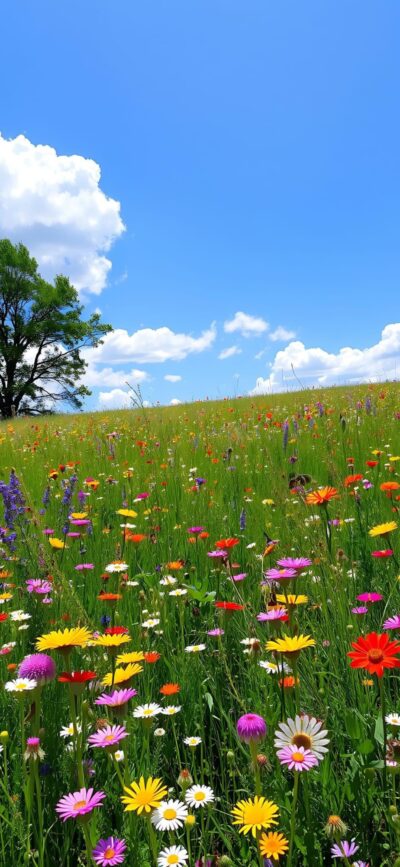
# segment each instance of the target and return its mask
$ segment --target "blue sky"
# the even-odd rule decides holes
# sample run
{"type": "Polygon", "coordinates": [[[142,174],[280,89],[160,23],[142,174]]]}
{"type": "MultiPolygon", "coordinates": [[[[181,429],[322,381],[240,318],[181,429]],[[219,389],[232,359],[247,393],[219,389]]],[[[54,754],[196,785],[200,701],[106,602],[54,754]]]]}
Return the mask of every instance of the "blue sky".
{"type": "Polygon", "coordinates": [[[304,385],[396,376],[400,364],[399,281],[400,121],[398,107],[400,72],[398,2],[311,0],[274,3],[263,0],[145,0],[107,0],[36,0],[35,4],[15,0],[3,9],[4,33],[0,63],[3,97],[0,114],[0,226],[1,234],[29,244],[49,274],[60,265],[76,279],[88,309],[100,308],[104,319],[118,329],[115,340],[90,358],[93,395],[87,407],[111,406],[123,400],[124,376],[141,378],[144,397],[151,402],[223,396],[260,390],[293,387],[292,365],[304,385]],[[270,327],[250,326],[237,313],[263,320],[270,327]],[[88,158],[101,167],[100,181],[88,169],[88,158]],[[234,347],[231,357],[219,359],[221,352],[234,347]],[[236,330],[223,330],[228,322],[239,325],[236,330]],[[181,381],[167,382],[165,376],[181,376],[181,381]],[[61,156],[82,158],[64,164],[61,156]],[[21,134],[27,140],[22,146],[14,144],[21,134]],[[56,150],[39,153],[38,144],[56,150]],[[154,361],[157,347],[164,362],[154,361]]]}

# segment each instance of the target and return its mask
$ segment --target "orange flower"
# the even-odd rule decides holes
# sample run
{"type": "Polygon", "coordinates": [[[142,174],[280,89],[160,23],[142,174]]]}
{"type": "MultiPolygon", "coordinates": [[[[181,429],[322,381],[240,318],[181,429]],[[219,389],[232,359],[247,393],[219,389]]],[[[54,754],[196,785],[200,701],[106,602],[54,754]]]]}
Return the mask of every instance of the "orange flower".
{"type": "Polygon", "coordinates": [[[386,493],[389,498],[391,498],[393,492],[398,490],[400,488],[400,484],[396,482],[392,481],[388,482],[384,482],[380,484],[380,490],[386,493]]]}
{"type": "Polygon", "coordinates": [[[215,547],[222,550],[227,550],[231,549],[238,544],[239,544],[239,539],[231,537],[223,539],[222,539],[216,542],[215,547]]]}
{"type": "Polygon", "coordinates": [[[133,534],[126,531],[125,532],[125,539],[126,541],[138,544],[145,540],[148,537],[144,534],[133,534]]]}
{"type": "Polygon", "coordinates": [[[324,487],[309,493],[306,497],[305,502],[309,505],[325,505],[331,500],[338,496],[338,490],[330,486],[326,486],[324,487]]]}
{"type": "Polygon", "coordinates": [[[295,678],[294,676],[287,676],[278,681],[279,686],[283,686],[285,688],[292,688],[297,684],[298,686],[299,682],[299,678],[295,678]]]}
{"type": "Polygon", "coordinates": [[[115,602],[119,601],[122,597],[121,594],[116,593],[112,593],[100,592],[100,593],[97,597],[98,600],[102,601],[115,602]]]}
{"type": "Polygon", "coordinates": [[[146,662],[152,664],[152,663],[156,663],[161,657],[161,656],[158,652],[154,651],[152,651],[144,653],[144,658],[146,662]]]}
{"type": "Polygon", "coordinates": [[[180,560],[176,560],[178,561],[172,561],[166,564],[166,568],[170,570],[171,571],[176,571],[182,569],[184,565],[184,561],[180,560]]]}
{"type": "Polygon", "coordinates": [[[352,474],[354,475],[349,475],[345,478],[344,483],[345,487],[348,487],[352,485],[357,483],[358,481],[362,480],[363,476],[362,474],[352,474]]]}
{"type": "Polygon", "coordinates": [[[373,632],[365,636],[360,636],[357,641],[352,643],[353,651],[347,654],[351,659],[351,668],[364,668],[371,674],[375,674],[379,677],[383,677],[385,667],[391,669],[396,667],[400,667],[400,661],[397,657],[400,652],[400,641],[390,641],[388,634],[380,634],[373,632]]]}
{"type": "Polygon", "coordinates": [[[174,695],[180,692],[180,688],[179,684],[173,683],[166,683],[159,690],[161,694],[165,696],[169,696],[174,695]]]}

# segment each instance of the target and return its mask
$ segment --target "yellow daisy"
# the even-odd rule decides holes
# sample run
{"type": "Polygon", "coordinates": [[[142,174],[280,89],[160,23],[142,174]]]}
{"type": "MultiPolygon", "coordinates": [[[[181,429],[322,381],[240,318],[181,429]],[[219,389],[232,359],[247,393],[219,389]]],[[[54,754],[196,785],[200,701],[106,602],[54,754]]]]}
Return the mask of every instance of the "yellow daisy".
{"type": "Polygon", "coordinates": [[[53,537],[49,539],[49,541],[50,545],[55,549],[63,549],[66,547],[65,542],[55,537],[53,537]]]}
{"type": "Polygon", "coordinates": [[[131,652],[123,653],[117,656],[116,662],[120,665],[126,665],[132,663],[136,663],[140,662],[144,660],[144,653],[141,651],[133,651],[131,652]]]}
{"type": "Polygon", "coordinates": [[[251,833],[253,837],[256,837],[258,832],[264,828],[268,828],[272,825],[277,824],[278,807],[272,802],[267,800],[263,797],[255,796],[254,799],[240,800],[231,812],[234,818],[233,824],[241,826],[238,831],[243,834],[251,833]]]}
{"type": "Polygon", "coordinates": [[[102,679],[102,685],[106,686],[128,684],[132,677],[139,673],[143,670],[143,667],[138,664],[132,664],[124,668],[116,668],[114,674],[114,679],[111,671],[102,679]]]}
{"type": "Polygon", "coordinates": [[[124,508],[120,508],[122,509],[117,510],[116,514],[126,517],[132,518],[137,517],[137,512],[133,511],[135,510],[124,508]]]}
{"type": "Polygon", "coordinates": [[[390,522],[388,522],[381,524],[377,525],[369,530],[369,535],[372,537],[381,536],[385,536],[397,529],[397,524],[394,520],[390,522]]]}
{"type": "Polygon", "coordinates": [[[39,637],[36,642],[36,649],[40,651],[53,650],[58,650],[65,653],[69,652],[75,647],[85,647],[91,637],[91,632],[85,627],[76,627],[74,628],[67,628],[63,630],[56,630],[39,637]]]}
{"type": "Polygon", "coordinates": [[[308,601],[308,596],[301,594],[297,595],[293,594],[277,594],[276,599],[280,603],[291,605],[295,605],[306,604],[308,601]]]}
{"type": "Polygon", "coordinates": [[[167,789],[160,778],[154,778],[150,777],[145,781],[143,775],[138,782],[132,782],[129,787],[124,786],[125,795],[121,797],[122,804],[125,804],[125,812],[134,811],[141,815],[142,812],[149,813],[158,806],[168,793],[167,789]]]}
{"type": "Polygon", "coordinates": [[[104,635],[100,635],[95,638],[90,642],[91,646],[98,646],[103,647],[107,649],[117,649],[122,645],[131,641],[132,640],[130,636],[126,634],[108,634],[104,635]]]}
{"type": "Polygon", "coordinates": [[[306,648],[315,646],[316,641],[309,636],[303,635],[297,635],[293,636],[283,635],[283,636],[274,640],[269,640],[266,644],[266,650],[273,651],[291,656],[298,655],[300,651],[306,648]]]}
{"type": "Polygon", "coordinates": [[[280,832],[272,831],[274,832],[263,833],[259,839],[259,844],[261,855],[267,858],[278,861],[280,856],[285,854],[289,847],[288,840],[280,832]]]}

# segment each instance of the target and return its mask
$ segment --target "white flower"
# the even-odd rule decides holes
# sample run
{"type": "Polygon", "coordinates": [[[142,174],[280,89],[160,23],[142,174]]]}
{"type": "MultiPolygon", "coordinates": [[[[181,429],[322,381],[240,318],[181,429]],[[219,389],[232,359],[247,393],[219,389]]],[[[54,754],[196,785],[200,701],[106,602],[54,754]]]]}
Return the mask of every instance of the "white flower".
{"type": "Polygon", "coordinates": [[[122,750],[116,750],[113,754],[113,758],[118,762],[122,762],[124,759],[124,751],[122,750]]]}
{"type": "Polygon", "coordinates": [[[194,736],[192,737],[188,737],[184,738],[184,743],[192,748],[197,746],[202,743],[202,739],[199,737],[194,736]]]}
{"type": "Polygon", "coordinates": [[[133,712],[133,716],[136,718],[145,719],[157,716],[159,714],[162,712],[162,708],[158,704],[154,703],[148,703],[136,707],[133,712]]]}
{"type": "Polygon", "coordinates": [[[18,610],[11,612],[10,617],[12,621],[14,621],[18,622],[27,620],[31,619],[31,615],[21,610],[18,610]]]}
{"type": "Polygon", "coordinates": [[[154,735],[158,737],[161,737],[165,735],[166,734],[166,730],[164,728],[160,727],[154,730],[154,735]]]}
{"type": "Polygon", "coordinates": [[[174,576],[168,575],[159,580],[160,585],[164,586],[168,586],[176,584],[178,579],[177,580],[174,576]]]}
{"type": "Polygon", "coordinates": [[[205,644],[196,644],[198,645],[194,645],[185,647],[185,652],[190,653],[196,653],[205,650],[206,646],[205,644]]]}
{"type": "Polygon", "coordinates": [[[393,726],[400,726],[400,715],[396,713],[391,713],[386,716],[385,717],[385,721],[389,724],[393,726]]]}
{"type": "MultiPolygon", "coordinates": [[[[60,736],[64,738],[71,737],[75,736],[74,735],[74,725],[71,721],[68,725],[63,727],[60,732],[60,736]]],[[[82,730],[81,725],[78,721],[77,723],[77,733],[81,733],[82,730]]]]}
{"type": "Polygon", "coordinates": [[[155,618],[149,618],[149,619],[145,621],[142,623],[142,627],[147,628],[153,628],[158,625],[159,625],[160,621],[159,619],[155,618]]]}
{"type": "Polygon", "coordinates": [[[161,851],[157,859],[157,863],[158,867],[170,867],[170,865],[174,865],[174,867],[184,867],[188,859],[188,852],[181,846],[177,846],[173,845],[161,851]]]}
{"type": "Polygon", "coordinates": [[[326,737],[328,730],[322,730],[323,723],[315,718],[305,714],[304,716],[296,715],[295,719],[289,719],[285,722],[278,723],[279,727],[275,732],[275,738],[274,745],[278,750],[290,746],[304,747],[304,749],[310,750],[319,760],[323,759],[324,753],[328,752],[327,746],[330,740],[326,737]]]}
{"type": "Polygon", "coordinates": [[[169,592],[169,596],[171,596],[178,597],[187,595],[187,593],[188,591],[182,588],[178,588],[174,590],[169,592]]]}
{"type": "Polygon", "coordinates": [[[105,571],[111,573],[120,573],[126,571],[129,567],[130,566],[126,563],[122,562],[117,562],[109,564],[105,567],[105,571]]]}
{"type": "Polygon", "coordinates": [[[167,801],[162,801],[159,805],[153,812],[151,816],[151,821],[155,826],[158,831],[174,831],[182,827],[187,816],[188,812],[187,806],[179,800],[172,799],[167,801]]]}
{"type": "Polygon", "coordinates": [[[139,586],[139,582],[138,582],[134,580],[129,580],[125,582],[126,586],[133,587],[139,586]]]}
{"type": "Polygon", "coordinates": [[[167,716],[172,716],[176,714],[181,710],[181,706],[177,706],[171,705],[172,706],[167,706],[161,709],[161,713],[167,716]]]}
{"type": "Polygon", "coordinates": [[[25,678],[17,678],[16,680],[10,681],[5,684],[5,689],[10,692],[21,692],[30,691],[36,688],[37,684],[36,680],[25,678]]]}
{"type": "Polygon", "coordinates": [[[196,809],[214,801],[214,794],[212,789],[208,786],[195,784],[188,789],[185,794],[185,802],[191,807],[196,809]]]}

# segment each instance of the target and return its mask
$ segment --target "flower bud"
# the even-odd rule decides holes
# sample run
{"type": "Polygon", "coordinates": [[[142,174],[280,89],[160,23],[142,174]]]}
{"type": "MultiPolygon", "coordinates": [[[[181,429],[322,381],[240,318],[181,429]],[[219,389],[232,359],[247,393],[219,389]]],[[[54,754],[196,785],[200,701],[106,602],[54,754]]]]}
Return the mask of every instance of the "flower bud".
{"type": "Polygon", "coordinates": [[[189,770],[185,769],[181,769],[178,778],[177,782],[180,788],[184,791],[188,788],[193,784],[193,779],[191,775],[189,770]]]}
{"type": "Polygon", "coordinates": [[[331,839],[342,838],[346,836],[347,830],[347,826],[341,819],[338,815],[333,814],[328,817],[324,830],[327,837],[331,839]]]}

